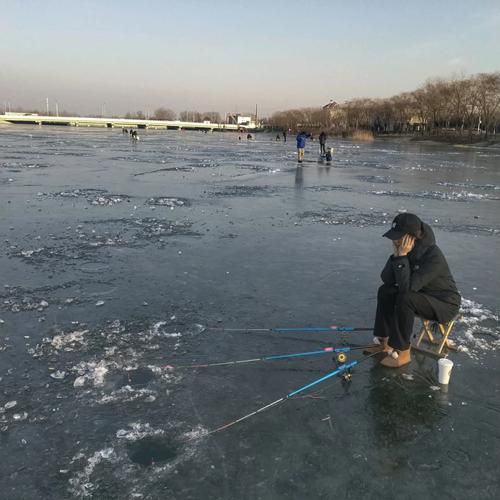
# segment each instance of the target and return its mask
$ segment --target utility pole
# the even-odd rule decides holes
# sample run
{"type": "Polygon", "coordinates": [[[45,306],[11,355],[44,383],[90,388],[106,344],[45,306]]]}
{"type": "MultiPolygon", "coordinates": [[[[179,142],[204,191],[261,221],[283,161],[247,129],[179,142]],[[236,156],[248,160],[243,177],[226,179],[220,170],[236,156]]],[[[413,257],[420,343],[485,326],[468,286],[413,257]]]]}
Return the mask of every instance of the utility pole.
{"type": "Polygon", "coordinates": [[[257,103],[255,106],[255,124],[257,127],[257,116],[258,118],[257,103]]]}
{"type": "Polygon", "coordinates": [[[56,112],[56,116],[59,117],[59,113],[58,104],[56,101],[55,106],[56,112]]]}
{"type": "Polygon", "coordinates": [[[48,117],[50,115],[49,108],[49,99],[50,98],[46,97],[46,112],[48,117]]]}

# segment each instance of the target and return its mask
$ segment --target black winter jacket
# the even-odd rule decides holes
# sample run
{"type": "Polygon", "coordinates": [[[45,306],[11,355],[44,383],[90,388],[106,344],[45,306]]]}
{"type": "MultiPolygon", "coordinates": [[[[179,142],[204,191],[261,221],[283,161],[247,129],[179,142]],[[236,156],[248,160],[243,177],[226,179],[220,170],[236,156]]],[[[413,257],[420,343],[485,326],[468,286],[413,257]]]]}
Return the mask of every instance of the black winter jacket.
{"type": "Polygon", "coordinates": [[[435,241],[435,236],[430,226],[424,223],[423,228],[424,234],[422,239],[416,241],[414,248],[406,256],[398,257],[390,256],[381,274],[382,281],[387,285],[396,287],[401,291],[409,291],[421,292],[447,304],[457,306],[457,313],[461,300],[455,282],[445,258],[435,241]]]}

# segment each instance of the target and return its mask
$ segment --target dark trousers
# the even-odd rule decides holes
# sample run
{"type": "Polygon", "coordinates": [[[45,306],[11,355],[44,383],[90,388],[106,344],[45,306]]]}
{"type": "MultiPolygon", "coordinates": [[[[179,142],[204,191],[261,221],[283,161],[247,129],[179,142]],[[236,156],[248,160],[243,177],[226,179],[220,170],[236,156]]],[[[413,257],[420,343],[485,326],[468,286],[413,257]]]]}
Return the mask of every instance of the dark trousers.
{"type": "Polygon", "coordinates": [[[320,153],[322,154],[326,154],[325,143],[320,143],[320,153]]]}
{"type": "Polygon", "coordinates": [[[429,320],[437,320],[436,312],[433,302],[437,301],[434,297],[430,297],[422,293],[410,291],[400,292],[398,288],[385,285],[382,285],[378,291],[376,316],[374,330],[375,337],[389,337],[388,344],[394,349],[401,350],[405,350],[409,349],[415,315],[422,317],[429,320]]]}

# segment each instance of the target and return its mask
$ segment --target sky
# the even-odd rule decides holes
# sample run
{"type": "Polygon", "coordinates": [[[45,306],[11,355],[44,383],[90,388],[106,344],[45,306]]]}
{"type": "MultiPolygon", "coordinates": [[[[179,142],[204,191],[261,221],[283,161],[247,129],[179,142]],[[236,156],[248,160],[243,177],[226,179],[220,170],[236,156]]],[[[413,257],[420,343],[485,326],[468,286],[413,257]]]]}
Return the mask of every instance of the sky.
{"type": "Polygon", "coordinates": [[[60,110],[91,114],[121,115],[128,111],[142,110],[150,114],[161,105],[177,112],[187,110],[252,113],[257,105],[260,116],[284,109],[324,105],[332,99],[339,102],[357,97],[386,97],[415,89],[430,78],[500,71],[500,0],[420,0],[416,2],[384,0],[266,0],[204,0],[0,0],[0,113],[6,106],[45,109],[47,96],[52,112],[57,101],[60,110]]]}

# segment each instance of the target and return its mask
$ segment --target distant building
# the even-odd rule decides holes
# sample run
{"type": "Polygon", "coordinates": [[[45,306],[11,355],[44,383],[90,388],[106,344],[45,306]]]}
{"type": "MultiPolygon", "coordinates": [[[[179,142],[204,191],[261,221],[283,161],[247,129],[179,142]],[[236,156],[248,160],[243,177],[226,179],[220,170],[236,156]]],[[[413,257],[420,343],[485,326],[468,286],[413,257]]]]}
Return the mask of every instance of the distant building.
{"type": "Polygon", "coordinates": [[[249,115],[244,115],[236,113],[226,113],[226,123],[229,124],[239,125],[243,128],[248,127],[255,128],[256,124],[253,116],[249,115]]]}
{"type": "Polygon", "coordinates": [[[322,110],[328,112],[331,125],[330,124],[331,128],[345,128],[346,126],[345,112],[342,108],[336,101],[330,100],[330,102],[322,107],[322,110]]]}
{"type": "Polygon", "coordinates": [[[335,109],[334,108],[338,106],[338,103],[332,100],[330,100],[330,102],[322,107],[323,110],[327,110],[331,112],[335,109]]]}
{"type": "Polygon", "coordinates": [[[241,116],[241,115],[237,117],[237,124],[240,125],[250,125],[252,121],[253,121],[251,116],[241,116]]]}

